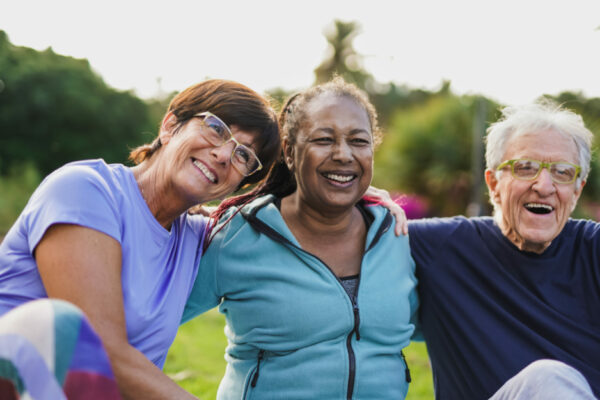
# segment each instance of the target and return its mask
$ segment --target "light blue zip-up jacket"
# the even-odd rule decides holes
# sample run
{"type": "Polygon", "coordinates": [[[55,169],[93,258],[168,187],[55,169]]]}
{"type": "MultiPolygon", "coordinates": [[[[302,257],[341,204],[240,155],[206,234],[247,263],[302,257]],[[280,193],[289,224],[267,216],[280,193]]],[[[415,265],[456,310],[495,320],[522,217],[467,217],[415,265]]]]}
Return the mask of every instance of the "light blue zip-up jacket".
{"type": "MultiPolygon", "coordinates": [[[[227,369],[218,391],[218,399],[403,399],[407,394],[409,375],[401,350],[408,345],[415,327],[411,319],[416,318],[417,300],[414,266],[406,236],[396,237],[391,229],[392,219],[388,211],[378,206],[364,208],[375,217],[367,235],[355,306],[338,279],[319,258],[303,250],[288,228],[273,201],[273,195],[254,200],[233,217],[216,235],[201,261],[198,275],[183,317],[185,321],[219,304],[227,322],[225,331],[229,344],[226,350],[227,369]]],[[[222,220],[226,222],[234,211],[230,210],[222,220]]]]}

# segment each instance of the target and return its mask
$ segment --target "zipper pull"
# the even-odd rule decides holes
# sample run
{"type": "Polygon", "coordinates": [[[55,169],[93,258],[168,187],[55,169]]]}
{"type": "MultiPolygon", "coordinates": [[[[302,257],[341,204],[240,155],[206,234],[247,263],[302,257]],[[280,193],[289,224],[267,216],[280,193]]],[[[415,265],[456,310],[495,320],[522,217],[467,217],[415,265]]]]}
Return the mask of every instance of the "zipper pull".
{"type": "Polygon", "coordinates": [[[251,387],[253,388],[256,386],[259,375],[260,363],[263,358],[265,350],[260,350],[258,354],[257,365],[257,367],[255,373],[251,382],[251,387]]]}
{"type": "Polygon", "coordinates": [[[401,350],[401,355],[406,367],[405,374],[405,378],[406,382],[410,383],[412,381],[410,372],[405,356],[403,352],[401,350]]]}
{"type": "Polygon", "coordinates": [[[356,340],[360,342],[360,334],[359,330],[360,322],[360,317],[359,310],[358,306],[355,304],[353,305],[354,319],[354,331],[356,335],[356,340]]]}

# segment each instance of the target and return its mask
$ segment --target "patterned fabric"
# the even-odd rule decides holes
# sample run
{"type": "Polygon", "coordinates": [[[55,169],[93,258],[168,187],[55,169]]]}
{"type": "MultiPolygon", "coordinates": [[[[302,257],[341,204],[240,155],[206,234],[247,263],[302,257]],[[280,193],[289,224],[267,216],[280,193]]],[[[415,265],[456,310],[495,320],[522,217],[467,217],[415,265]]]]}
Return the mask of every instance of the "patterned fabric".
{"type": "Polygon", "coordinates": [[[0,399],[33,399],[80,400],[121,399],[116,382],[107,356],[99,338],[81,311],[66,301],[44,299],[29,302],[8,312],[0,318],[0,399]]]}

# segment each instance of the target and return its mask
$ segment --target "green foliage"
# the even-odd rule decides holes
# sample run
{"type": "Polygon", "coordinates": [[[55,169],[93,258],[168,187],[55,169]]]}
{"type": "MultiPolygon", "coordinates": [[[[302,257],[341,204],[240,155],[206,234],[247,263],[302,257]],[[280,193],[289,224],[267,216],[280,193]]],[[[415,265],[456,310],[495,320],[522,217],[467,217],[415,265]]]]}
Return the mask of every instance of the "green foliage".
{"type": "Polygon", "coordinates": [[[0,174],[4,174],[14,165],[29,161],[45,175],[66,162],[86,158],[103,158],[109,162],[125,162],[130,149],[143,142],[142,132],[156,129],[151,125],[147,107],[142,101],[129,92],[120,92],[108,87],[98,75],[93,72],[87,60],[76,59],[56,54],[50,48],[41,52],[28,48],[13,46],[4,32],[0,31],[0,123],[0,174]]]}
{"type": "MultiPolygon", "coordinates": [[[[573,111],[582,116],[587,128],[594,134],[594,148],[596,148],[600,142],[600,98],[586,98],[582,93],[564,92],[556,96],[544,96],[555,101],[564,107],[573,111]]],[[[591,171],[579,202],[579,205],[574,214],[579,217],[596,219],[600,218],[600,204],[598,200],[600,197],[600,158],[596,152],[592,153],[591,171]]]]}
{"type": "MultiPolygon", "coordinates": [[[[177,336],[168,354],[164,369],[167,374],[186,390],[202,399],[215,399],[218,385],[225,371],[226,363],[224,359],[224,353],[227,343],[224,333],[225,317],[214,309],[187,323],[180,328],[177,336]]],[[[408,400],[429,400],[434,399],[432,377],[426,349],[424,343],[413,342],[404,351],[412,376],[412,382],[409,387],[408,400]]]]}
{"type": "MultiPolygon", "coordinates": [[[[429,199],[432,215],[441,216],[463,214],[471,198],[473,180],[472,173],[472,154],[474,119],[479,98],[466,96],[458,97],[448,92],[443,92],[431,97],[423,104],[396,111],[392,118],[383,143],[376,153],[374,184],[392,191],[414,193],[429,199]]],[[[492,120],[497,106],[489,104],[484,121],[492,120]]],[[[479,153],[478,164],[483,166],[483,153],[479,153]]],[[[478,133],[482,137],[485,124],[478,133]]]]}
{"type": "Polygon", "coordinates": [[[24,164],[20,166],[14,166],[6,176],[0,176],[0,241],[16,220],[16,219],[23,209],[29,198],[41,181],[41,177],[35,168],[30,164],[24,164]]]}

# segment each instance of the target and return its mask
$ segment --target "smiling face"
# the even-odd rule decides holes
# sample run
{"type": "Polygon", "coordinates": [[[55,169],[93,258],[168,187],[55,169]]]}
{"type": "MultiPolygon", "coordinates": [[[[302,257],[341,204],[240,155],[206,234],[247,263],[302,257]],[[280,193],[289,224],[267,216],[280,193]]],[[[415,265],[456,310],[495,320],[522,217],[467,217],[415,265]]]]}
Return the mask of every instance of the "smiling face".
{"type": "MultiPolygon", "coordinates": [[[[213,200],[220,199],[233,192],[239,185],[244,177],[238,170],[231,165],[231,156],[235,143],[231,141],[217,147],[208,142],[204,133],[205,127],[199,118],[193,118],[176,130],[178,125],[167,119],[163,125],[160,137],[164,150],[161,166],[161,176],[167,180],[171,189],[175,191],[177,196],[192,204],[202,203],[213,200]]],[[[243,131],[232,125],[230,128],[235,139],[240,143],[252,148],[253,139],[255,135],[251,132],[243,131]]]]}
{"type": "MultiPolygon", "coordinates": [[[[585,182],[566,184],[553,183],[548,169],[543,169],[535,180],[520,180],[513,177],[508,166],[497,175],[495,171],[486,170],[486,182],[492,199],[499,214],[497,219],[503,234],[521,250],[542,253],[562,230],[577,202],[585,182]]],[[[507,145],[503,160],[520,159],[531,159],[546,162],[567,162],[579,165],[577,149],[572,139],[555,131],[526,133],[510,139],[507,145]]]]}
{"type": "Polygon", "coordinates": [[[329,210],[344,211],[352,208],[363,195],[372,180],[373,154],[373,140],[367,111],[353,99],[326,93],[311,100],[306,109],[306,118],[297,135],[295,144],[285,143],[286,164],[294,174],[297,184],[297,194],[300,200],[317,210],[329,210]]]}

